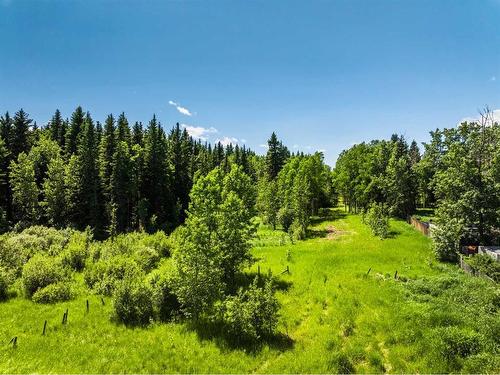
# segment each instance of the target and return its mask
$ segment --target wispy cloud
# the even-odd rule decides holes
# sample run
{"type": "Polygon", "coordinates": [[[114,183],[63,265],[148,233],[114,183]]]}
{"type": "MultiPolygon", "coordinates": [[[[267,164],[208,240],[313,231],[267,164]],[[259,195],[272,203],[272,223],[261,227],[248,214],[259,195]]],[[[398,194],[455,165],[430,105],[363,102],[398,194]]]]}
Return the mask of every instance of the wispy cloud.
{"type": "MultiPolygon", "coordinates": [[[[490,116],[488,122],[491,121],[495,122],[500,123],[500,109],[496,109],[491,111],[491,118],[490,116]]],[[[479,115],[475,117],[468,116],[470,117],[466,117],[460,120],[457,125],[459,125],[464,122],[478,122],[480,121],[480,117],[479,115]]]]}
{"type": "Polygon", "coordinates": [[[259,147],[267,149],[269,146],[266,144],[260,144],[259,147]]]}
{"type": "Polygon", "coordinates": [[[211,127],[207,128],[200,126],[194,126],[186,124],[181,124],[181,127],[186,129],[189,135],[195,138],[200,139],[205,141],[209,139],[210,135],[210,134],[214,134],[218,132],[217,128],[211,127]]]}
{"type": "Polygon", "coordinates": [[[496,81],[496,76],[492,76],[490,79],[490,81],[496,81]]]}
{"type": "Polygon", "coordinates": [[[179,112],[184,115],[188,116],[192,116],[192,114],[190,110],[171,100],[167,103],[170,105],[174,106],[177,110],[179,112]]]}
{"type": "Polygon", "coordinates": [[[238,138],[225,136],[216,140],[216,143],[220,142],[223,146],[227,146],[227,145],[231,144],[235,145],[243,141],[241,140],[236,139],[238,138]]]}

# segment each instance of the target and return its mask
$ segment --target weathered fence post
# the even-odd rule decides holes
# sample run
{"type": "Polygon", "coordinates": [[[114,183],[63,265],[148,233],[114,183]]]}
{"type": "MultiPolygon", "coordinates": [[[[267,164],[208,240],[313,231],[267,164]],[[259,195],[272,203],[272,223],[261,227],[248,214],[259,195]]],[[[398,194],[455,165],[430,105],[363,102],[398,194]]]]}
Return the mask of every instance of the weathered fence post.
{"type": "Polygon", "coordinates": [[[86,312],[89,313],[89,301],[87,298],[86,303],[86,312]]]}
{"type": "Polygon", "coordinates": [[[46,334],[47,320],[45,320],[43,328],[43,332],[42,335],[44,336],[46,334]]]}

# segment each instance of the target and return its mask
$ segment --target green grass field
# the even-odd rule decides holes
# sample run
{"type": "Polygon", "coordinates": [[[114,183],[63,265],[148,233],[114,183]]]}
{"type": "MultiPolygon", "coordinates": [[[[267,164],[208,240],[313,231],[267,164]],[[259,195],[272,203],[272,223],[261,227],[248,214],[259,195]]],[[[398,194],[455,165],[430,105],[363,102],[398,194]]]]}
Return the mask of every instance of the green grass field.
{"type": "Polygon", "coordinates": [[[281,335],[254,348],[233,347],[208,327],[193,327],[185,323],[154,324],[144,328],[127,328],[110,320],[112,306],[108,299],[103,306],[100,297],[82,295],[74,301],[52,305],[39,305],[19,296],[0,304],[0,372],[5,373],[110,373],[128,372],[139,373],[286,373],[365,372],[370,373],[395,372],[499,372],[500,298],[497,286],[481,279],[475,279],[465,275],[454,266],[437,264],[430,249],[430,240],[402,221],[391,221],[391,237],[385,240],[375,239],[357,215],[346,215],[340,210],[334,210],[327,219],[314,219],[308,240],[293,244],[278,231],[260,227],[253,252],[258,261],[248,272],[272,272],[279,279],[277,295],[282,305],[279,330],[281,335]],[[13,336],[18,336],[17,349],[7,344],[13,336]],[[61,325],[63,313],[68,308],[68,324],[61,325]],[[45,319],[48,323],[46,336],[41,336],[45,319]],[[86,312],[86,299],[90,301],[90,312],[86,312]],[[281,274],[288,265],[290,273],[281,274]]]}

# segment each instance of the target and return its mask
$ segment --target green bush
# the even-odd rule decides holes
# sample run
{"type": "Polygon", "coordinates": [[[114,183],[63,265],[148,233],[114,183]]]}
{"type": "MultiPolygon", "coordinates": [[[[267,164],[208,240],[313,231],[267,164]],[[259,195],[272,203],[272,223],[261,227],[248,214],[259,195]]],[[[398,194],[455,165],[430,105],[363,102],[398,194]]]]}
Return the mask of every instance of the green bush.
{"type": "Polygon", "coordinates": [[[9,282],[9,278],[7,273],[1,266],[0,268],[0,301],[7,299],[8,295],[9,282]]]}
{"type": "Polygon", "coordinates": [[[365,222],[367,223],[371,230],[373,235],[381,238],[382,239],[387,238],[389,231],[389,218],[382,204],[373,203],[370,207],[367,212],[364,218],[365,222]]]}
{"type": "Polygon", "coordinates": [[[461,223],[455,219],[451,219],[449,220],[439,220],[437,225],[433,229],[431,233],[433,241],[433,249],[438,260],[455,262],[458,260],[458,256],[460,241],[463,229],[463,227],[461,223]]]}
{"type": "Polygon", "coordinates": [[[22,272],[22,278],[25,291],[27,296],[30,297],[38,290],[50,285],[65,280],[65,274],[63,268],[56,258],[49,257],[41,254],[37,254],[28,261],[24,266],[22,272]]]}
{"type": "Polygon", "coordinates": [[[79,271],[83,270],[85,266],[85,263],[89,253],[88,250],[89,243],[85,235],[79,234],[73,236],[64,250],[61,255],[62,264],[74,270],[79,271]]]}
{"type": "Polygon", "coordinates": [[[143,270],[146,272],[149,272],[155,268],[156,268],[161,258],[158,252],[154,248],[146,247],[139,247],[135,252],[133,256],[134,259],[141,268],[143,270]]]}
{"type": "Polygon", "coordinates": [[[477,271],[491,278],[496,282],[500,282],[500,263],[496,261],[486,254],[479,254],[468,259],[467,262],[477,271]]]}
{"type": "Polygon", "coordinates": [[[131,279],[142,276],[142,271],[135,261],[125,256],[121,255],[119,256],[115,256],[105,260],[101,260],[88,266],[84,272],[84,279],[88,287],[98,294],[108,295],[108,296],[112,295],[116,287],[117,282],[126,279],[131,279]]]}
{"type": "Polygon", "coordinates": [[[66,282],[60,282],[51,284],[43,288],[39,289],[33,294],[32,298],[33,302],[46,304],[69,300],[73,297],[70,284],[66,282]]]}
{"type": "Polygon", "coordinates": [[[141,242],[148,247],[153,249],[162,257],[169,257],[172,252],[172,242],[166,234],[162,231],[158,231],[153,234],[149,235],[145,235],[145,236],[141,242]]]}
{"type": "Polygon", "coordinates": [[[174,292],[175,288],[175,275],[174,270],[170,263],[169,263],[162,266],[148,275],[149,284],[153,292],[154,303],[157,314],[161,321],[170,321],[180,310],[180,304],[174,292]]]}
{"type": "Polygon", "coordinates": [[[229,334],[238,340],[249,341],[254,341],[265,335],[272,335],[277,327],[279,304],[273,292],[271,279],[268,281],[263,289],[258,286],[258,278],[255,278],[249,289],[245,291],[240,290],[236,296],[230,296],[225,299],[219,309],[219,313],[226,328],[229,334]]]}
{"type": "Polygon", "coordinates": [[[447,327],[439,330],[438,335],[440,337],[442,344],[441,349],[441,353],[446,359],[451,360],[458,358],[464,358],[480,352],[482,347],[482,338],[480,334],[476,332],[452,326],[453,327],[447,327]]]}
{"type": "Polygon", "coordinates": [[[283,207],[278,212],[277,219],[278,223],[282,226],[283,231],[288,232],[294,220],[294,211],[290,209],[283,207]]]}
{"type": "Polygon", "coordinates": [[[151,289],[138,279],[127,279],[118,283],[118,284],[113,297],[113,303],[115,314],[120,321],[128,325],[147,325],[153,317],[154,312],[153,307],[152,293],[151,289]]]}

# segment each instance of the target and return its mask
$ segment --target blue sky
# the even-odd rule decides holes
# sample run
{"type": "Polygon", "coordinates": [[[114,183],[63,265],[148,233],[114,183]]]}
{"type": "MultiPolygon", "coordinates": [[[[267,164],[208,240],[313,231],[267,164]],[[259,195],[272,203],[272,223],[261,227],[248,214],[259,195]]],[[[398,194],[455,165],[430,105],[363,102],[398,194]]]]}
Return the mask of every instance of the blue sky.
{"type": "Polygon", "coordinates": [[[40,123],[46,122],[58,107],[67,117],[78,104],[91,112],[94,118],[102,121],[107,114],[125,111],[130,121],[148,122],[154,112],[168,129],[176,122],[186,124],[192,132],[209,140],[232,139],[243,142],[260,153],[272,130],[293,150],[324,150],[327,162],[333,164],[340,151],[359,141],[388,137],[394,132],[425,142],[429,131],[438,127],[453,126],[462,119],[475,116],[480,107],[500,108],[500,0],[406,1],[313,1],[274,0],[252,1],[98,1],[0,0],[0,111],[14,111],[22,107],[40,123]]]}

